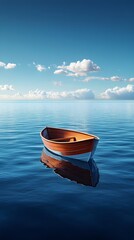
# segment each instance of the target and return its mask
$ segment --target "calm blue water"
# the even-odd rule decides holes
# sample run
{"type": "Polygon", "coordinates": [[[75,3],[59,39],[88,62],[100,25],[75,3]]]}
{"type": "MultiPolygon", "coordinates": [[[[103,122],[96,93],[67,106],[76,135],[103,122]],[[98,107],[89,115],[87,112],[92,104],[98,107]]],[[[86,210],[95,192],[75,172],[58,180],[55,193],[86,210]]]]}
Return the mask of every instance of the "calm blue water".
{"type": "Polygon", "coordinates": [[[76,101],[72,102],[26,102],[0,103],[0,240],[17,239],[53,239],[57,237],[60,239],[92,239],[115,239],[130,240],[134,239],[133,230],[134,223],[133,219],[134,211],[134,180],[133,176],[134,168],[134,101],[76,101]],[[52,168],[47,168],[40,160],[42,152],[43,146],[39,133],[46,125],[58,127],[69,128],[91,133],[100,137],[100,141],[97,148],[94,158],[100,173],[99,182],[96,187],[88,186],[83,185],[62,177],[54,172],[52,168]]]}

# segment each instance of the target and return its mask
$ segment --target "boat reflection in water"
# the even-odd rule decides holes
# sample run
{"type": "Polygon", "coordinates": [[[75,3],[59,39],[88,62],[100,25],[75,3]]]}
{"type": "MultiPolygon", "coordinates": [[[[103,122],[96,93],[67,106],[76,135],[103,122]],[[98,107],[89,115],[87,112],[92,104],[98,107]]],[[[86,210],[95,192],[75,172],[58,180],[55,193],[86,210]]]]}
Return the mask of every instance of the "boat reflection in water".
{"type": "Polygon", "coordinates": [[[63,177],[76,182],[87,186],[91,186],[95,187],[98,183],[99,181],[99,171],[96,164],[94,160],[92,159],[88,162],[78,160],[71,158],[73,159],[64,158],[66,157],[59,156],[51,152],[44,147],[42,153],[41,158],[41,162],[45,164],[47,167],[55,169],[54,170],[54,172],[63,177]]]}

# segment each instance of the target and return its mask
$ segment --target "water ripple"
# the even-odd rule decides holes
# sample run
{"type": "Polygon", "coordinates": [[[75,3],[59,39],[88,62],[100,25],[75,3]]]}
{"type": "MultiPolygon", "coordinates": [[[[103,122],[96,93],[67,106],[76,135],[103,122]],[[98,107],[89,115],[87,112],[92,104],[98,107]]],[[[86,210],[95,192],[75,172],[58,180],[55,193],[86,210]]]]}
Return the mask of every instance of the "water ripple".
{"type": "Polygon", "coordinates": [[[56,232],[56,236],[67,239],[71,237],[85,239],[89,236],[99,240],[99,236],[103,239],[116,239],[129,240],[133,239],[133,220],[132,213],[134,209],[133,204],[133,184],[134,180],[133,176],[134,168],[134,136],[133,132],[134,126],[134,102],[126,101],[122,103],[115,101],[94,101],[58,102],[40,102],[32,103],[28,102],[0,103],[0,209],[1,213],[0,217],[1,229],[0,238],[6,240],[11,239],[23,239],[28,236],[33,240],[39,237],[45,238],[54,237],[54,232],[56,232]],[[42,152],[43,145],[39,133],[46,126],[65,127],[95,134],[101,138],[95,156],[95,161],[99,170],[99,183],[94,188],[79,184],[55,173],[53,169],[45,167],[40,161],[42,152]],[[52,234],[51,228],[54,230],[52,234]]]}

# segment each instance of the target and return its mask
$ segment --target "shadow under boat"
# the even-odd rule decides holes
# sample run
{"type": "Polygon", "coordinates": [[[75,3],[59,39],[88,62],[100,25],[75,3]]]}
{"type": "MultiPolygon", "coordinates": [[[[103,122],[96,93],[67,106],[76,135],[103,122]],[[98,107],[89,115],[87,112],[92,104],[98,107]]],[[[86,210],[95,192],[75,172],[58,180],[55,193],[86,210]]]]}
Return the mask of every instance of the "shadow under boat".
{"type": "Polygon", "coordinates": [[[66,178],[72,181],[74,181],[80,184],[87,185],[85,186],[90,186],[94,187],[98,184],[99,180],[99,170],[94,160],[92,158],[90,161],[86,162],[79,160],[78,160],[71,158],[69,159],[65,157],[61,156],[58,155],[51,152],[46,148],[44,146],[41,157],[41,162],[48,167],[54,169],[54,172],[64,178],[66,178]]]}

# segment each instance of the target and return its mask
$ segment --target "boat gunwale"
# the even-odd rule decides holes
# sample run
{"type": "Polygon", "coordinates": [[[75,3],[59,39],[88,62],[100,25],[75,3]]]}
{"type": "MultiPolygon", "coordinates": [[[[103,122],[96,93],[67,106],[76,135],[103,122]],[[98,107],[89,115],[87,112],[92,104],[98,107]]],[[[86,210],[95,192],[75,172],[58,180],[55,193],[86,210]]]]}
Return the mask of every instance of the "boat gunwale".
{"type": "Polygon", "coordinates": [[[40,135],[45,141],[56,144],[76,144],[78,141],[78,143],[81,142],[85,142],[90,140],[94,140],[94,139],[99,141],[99,137],[95,136],[97,135],[90,134],[83,132],[77,131],[70,129],[58,128],[52,127],[45,127],[40,133],[40,135]],[[46,128],[50,129],[49,128],[53,129],[62,130],[70,132],[79,133],[84,134],[84,135],[93,137],[95,138],[79,140],[72,142],[58,142],[51,140],[48,139],[43,136],[43,132],[46,130],[48,129],[46,128]]]}

